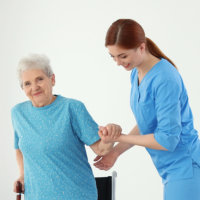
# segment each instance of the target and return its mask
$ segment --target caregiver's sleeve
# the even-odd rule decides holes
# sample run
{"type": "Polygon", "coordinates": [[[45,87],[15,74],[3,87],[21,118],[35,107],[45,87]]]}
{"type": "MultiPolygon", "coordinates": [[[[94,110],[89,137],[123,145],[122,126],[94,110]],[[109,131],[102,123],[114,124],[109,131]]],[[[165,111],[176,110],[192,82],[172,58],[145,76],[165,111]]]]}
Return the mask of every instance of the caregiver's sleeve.
{"type": "Polygon", "coordinates": [[[182,87],[180,79],[177,77],[172,77],[162,81],[157,87],[155,91],[155,106],[157,118],[157,128],[155,132],[154,131],[154,136],[157,142],[168,150],[168,151],[173,152],[175,149],[180,140],[181,128],[182,130],[181,123],[181,110],[180,99],[182,87]]]}

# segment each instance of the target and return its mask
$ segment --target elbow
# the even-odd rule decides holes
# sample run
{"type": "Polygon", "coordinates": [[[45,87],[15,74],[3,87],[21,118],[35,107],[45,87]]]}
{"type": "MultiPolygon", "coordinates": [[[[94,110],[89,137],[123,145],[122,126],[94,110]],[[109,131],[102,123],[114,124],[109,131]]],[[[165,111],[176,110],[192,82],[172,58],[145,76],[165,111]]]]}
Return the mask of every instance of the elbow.
{"type": "Polygon", "coordinates": [[[177,145],[173,145],[175,146],[171,146],[167,148],[166,149],[166,150],[172,153],[173,152],[176,150],[177,145]]]}
{"type": "Polygon", "coordinates": [[[170,151],[168,152],[173,152],[175,151],[177,147],[179,142],[180,142],[180,137],[178,136],[173,136],[165,135],[161,136],[155,135],[155,138],[157,142],[161,145],[163,149],[161,150],[170,151]]]}
{"type": "Polygon", "coordinates": [[[174,138],[170,138],[172,139],[168,141],[166,146],[164,147],[168,150],[166,151],[173,152],[176,150],[176,149],[180,141],[180,137],[176,136],[172,137],[174,138]]]}

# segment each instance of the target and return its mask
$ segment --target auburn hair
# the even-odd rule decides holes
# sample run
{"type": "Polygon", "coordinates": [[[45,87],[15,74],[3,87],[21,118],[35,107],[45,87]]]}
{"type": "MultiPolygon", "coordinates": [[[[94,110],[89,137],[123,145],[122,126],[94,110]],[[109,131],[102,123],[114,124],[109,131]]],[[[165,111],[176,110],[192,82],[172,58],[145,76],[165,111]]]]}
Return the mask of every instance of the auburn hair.
{"type": "Polygon", "coordinates": [[[146,49],[154,56],[160,59],[163,58],[167,60],[176,68],[176,66],[159,48],[153,41],[145,36],[145,33],[141,25],[135,21],[131,19],[120,19],[112,23],[107,32],[105,42],[105,46],[112,45],[116,45],[122,48],[127,49],[133,49],[138,47],[142,44],[140,43],[145,43],[146,49]]]}

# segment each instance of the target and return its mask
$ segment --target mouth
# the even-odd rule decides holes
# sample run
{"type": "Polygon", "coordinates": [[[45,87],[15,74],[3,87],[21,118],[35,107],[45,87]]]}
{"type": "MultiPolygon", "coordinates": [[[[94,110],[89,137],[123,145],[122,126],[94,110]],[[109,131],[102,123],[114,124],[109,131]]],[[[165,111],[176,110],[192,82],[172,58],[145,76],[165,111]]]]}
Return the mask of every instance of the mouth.
{"type": "Polygon", "coordinates": [[[123,67],[127,69],[128,67],[129,69],[130,63],[127,65],[123,65],[123,67]]]}
{"type": "Polygon", "coordinates": [[[37,96],[43,93],[41,92],[36,92],[38,93],[34,93],[33,96],[37,96]]]}

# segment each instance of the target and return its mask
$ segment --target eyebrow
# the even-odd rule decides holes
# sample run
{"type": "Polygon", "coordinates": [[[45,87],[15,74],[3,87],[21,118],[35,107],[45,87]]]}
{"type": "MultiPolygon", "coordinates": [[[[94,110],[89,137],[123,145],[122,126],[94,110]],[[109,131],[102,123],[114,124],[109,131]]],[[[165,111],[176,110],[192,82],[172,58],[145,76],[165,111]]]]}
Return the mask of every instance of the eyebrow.
{"type": "MultiPolygon", "coordinates": [[[[42,75],[35,77],[34,81],[35,80],[36,80],[40,78],[44,78],[44,76],[42,75]]],[[[31,81],[29,80],[25,80],[24,83],[29,82],[31,81]]]]}
{"type": "MultiPolygon", "coordinates": [[[[117,56],[117,57],[121,56],[127,53],[122,53],[118,55],[117,56]]],[[[114,57],[110,52],[109,54],[113,57],[114,57]]]]}
{"type": "Polygon", "coordinates": [[[44,76],[42,75],[38,76],[34,79],[44,78],[44,76]]]}

